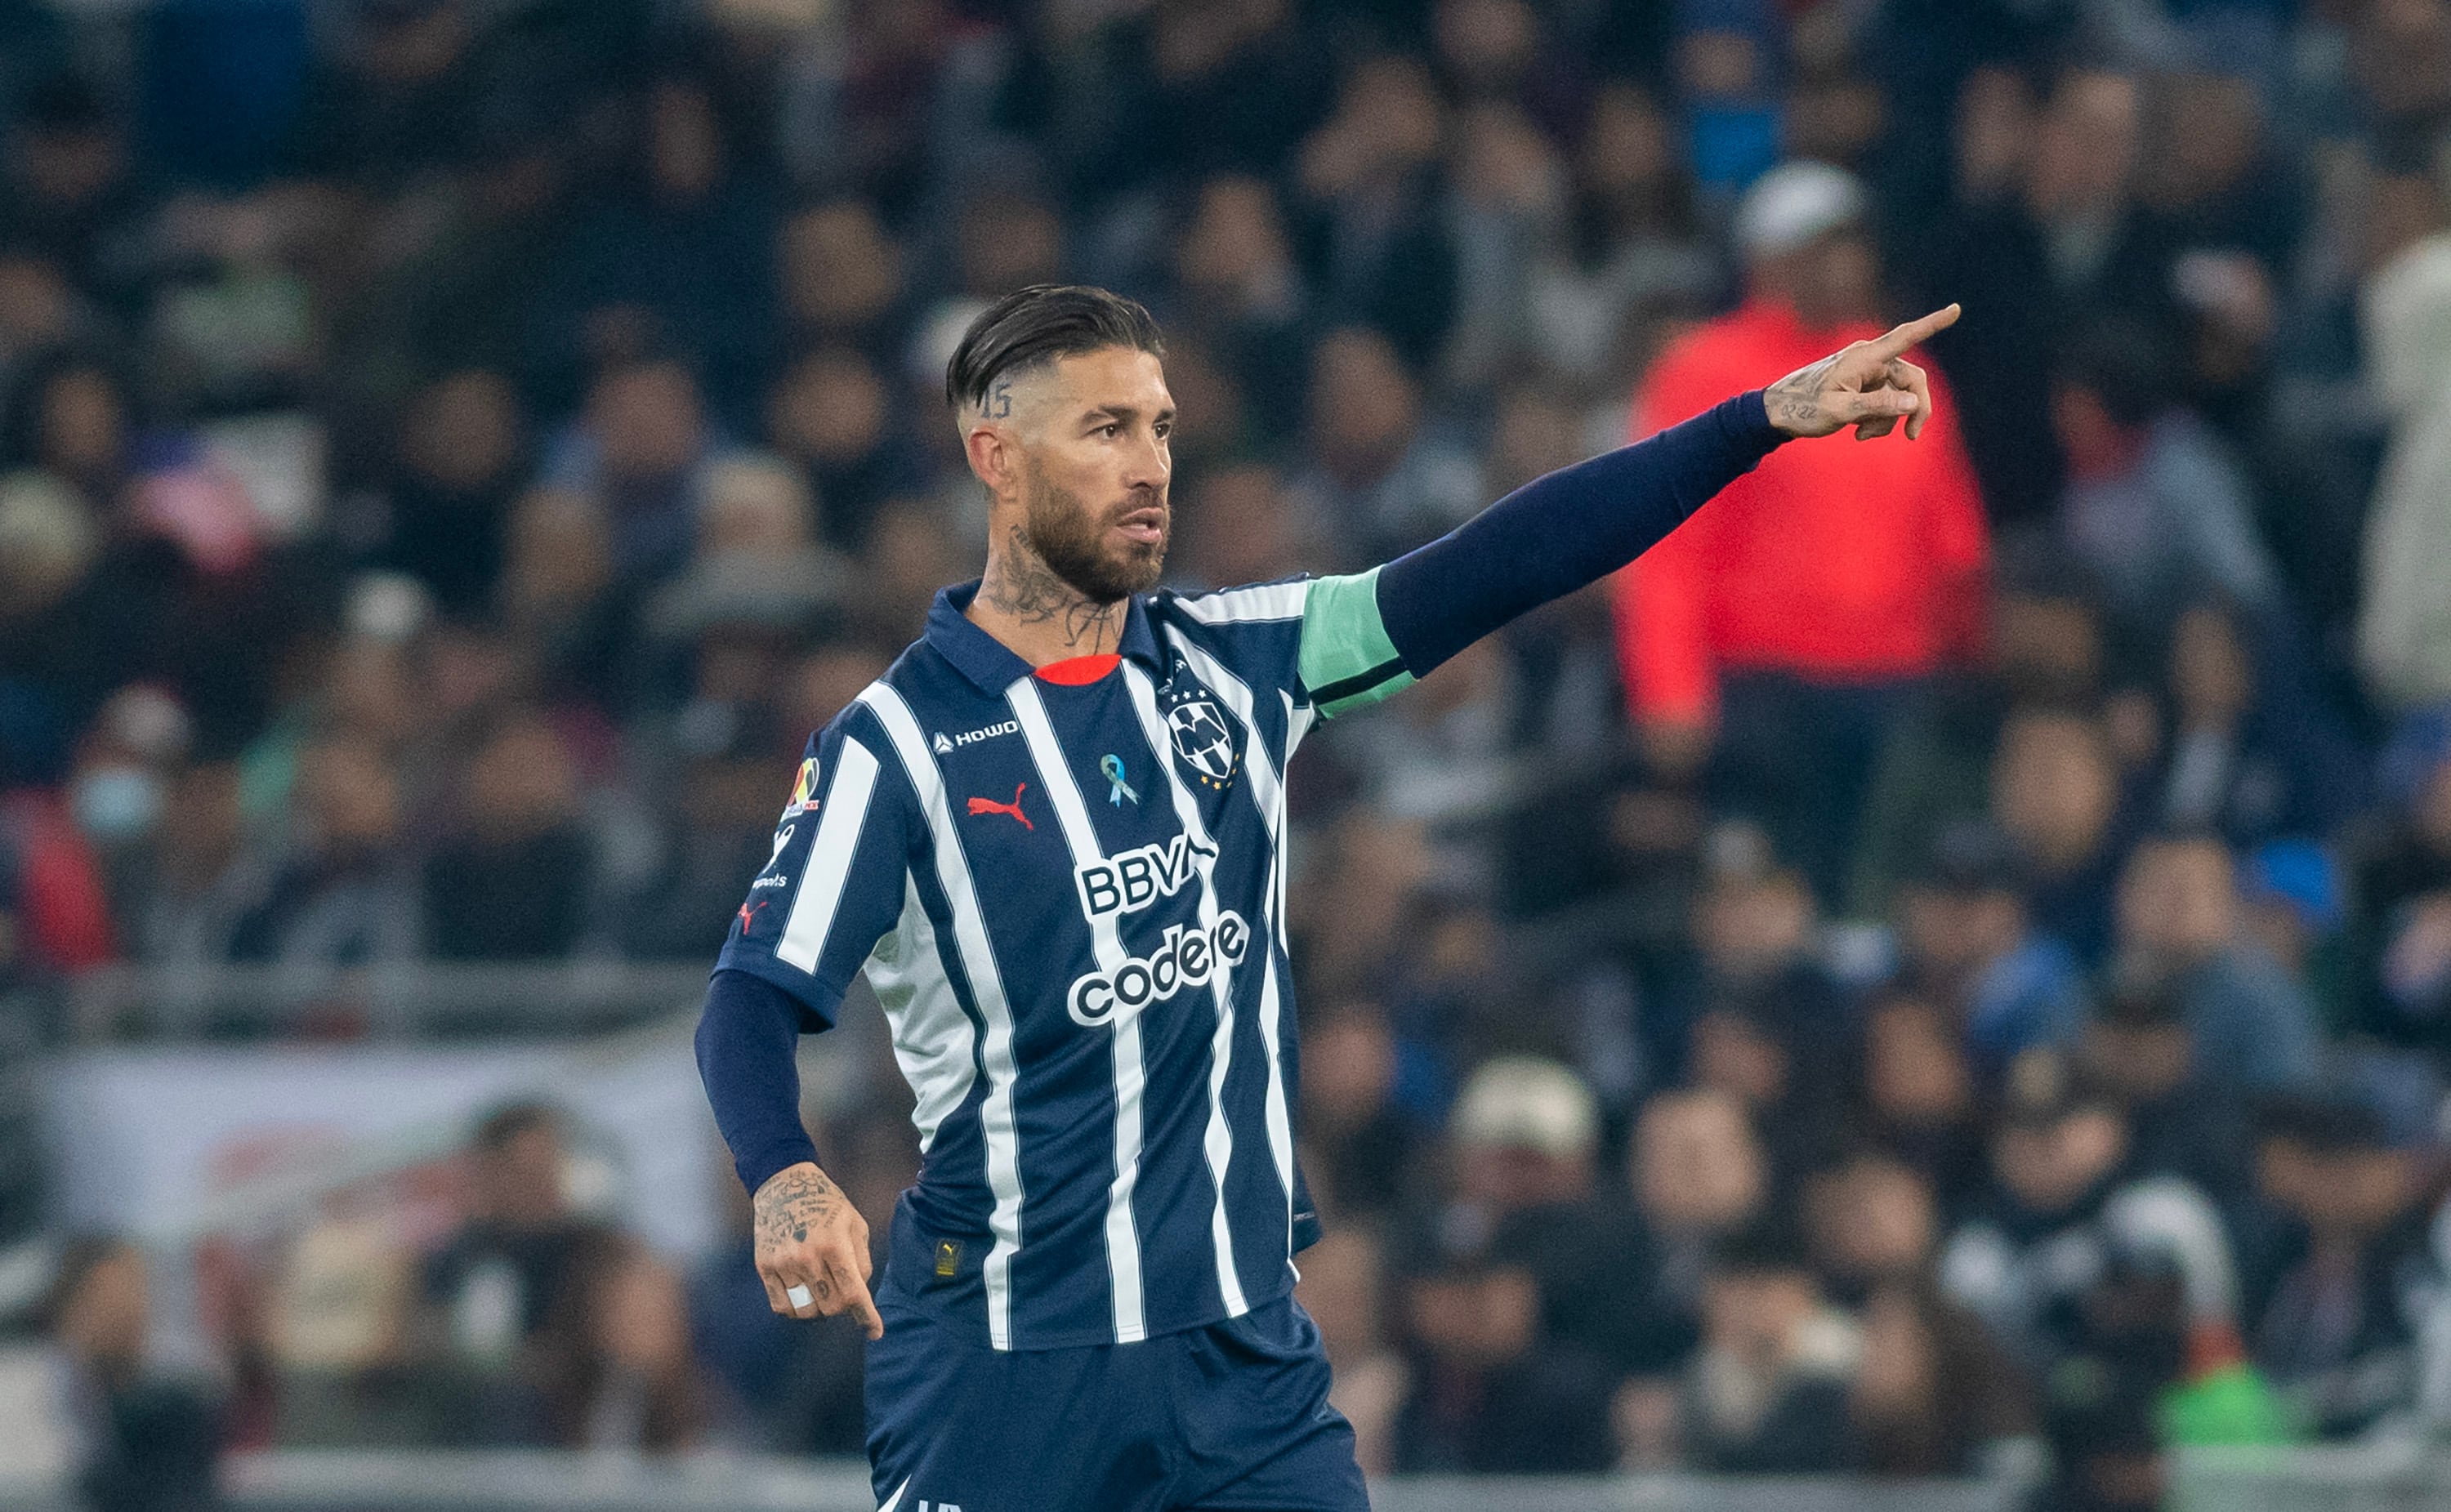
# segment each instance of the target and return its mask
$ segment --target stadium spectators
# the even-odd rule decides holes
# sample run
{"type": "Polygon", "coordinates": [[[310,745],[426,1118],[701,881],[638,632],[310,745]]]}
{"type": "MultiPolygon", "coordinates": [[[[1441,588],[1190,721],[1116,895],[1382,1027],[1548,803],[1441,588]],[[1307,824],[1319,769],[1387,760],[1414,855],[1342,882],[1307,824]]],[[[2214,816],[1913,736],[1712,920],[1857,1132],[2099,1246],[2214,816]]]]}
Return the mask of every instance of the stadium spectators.
{"type": "Polygon", "coordinates": [[[1932,1188],[1918,1172],[1874,1147],[1861,1147],[1818,1171],[1800,1193],[1815,1268],[1834,1301],[1856,1310],[1863,1350],[1853,1377],[1850,1414],[1861,1469],[1892,1476],[1974,1474],[2033,1427],[2029,1385],[1973,1314],[1940,1292],[1935,1270],[1940,1221],[1932,1188]]]}
{"type": "Polygon", "coordinates": [[[2304,991],[2246,935],[2240,912],[2233,856],[2217,836],[2184,834],[2154,835],[2140,843],[2129,859],[2119,888],[2118,963],[2139,982],[2165,985],[2177,994],[2194,1044],[2197,1073],[2215,1087],[2251,1093],[2304,1087],[2317,1079],[2321,1048],[2316,1014],[2304,991]]]}
{"type": "Polygon", "coordinates": [[[1527,1057],[1499,1057],[1478,1070],[1458,1098],[1448,1183],[1410,1254],[1402,1303],[1416,1387],[1399,1428],[1397,1463],[1406,1468],[1506,1471],[1545,1464],[1593,1471],[1610,1463],[1608,1389],[1613,1365],[1604,1352],[1619,1314],[1644,1303],[1620,1291],[1614,1261],[1623,1253],[1624,1214],[1600,1203],[1596,1187],[1597,1111],[1590,1092],[1566,1067],[1527,1057]]]}
{"type": "Polygon", "coordinates": [[[2239,1286],[2228,1239],[2219,1215],[2203,1192],[2177,1176],[2130,1174],[2133,1131],[2124,1110],[2107,1095],[2078,1084],[2050,1051],[2035,1051],[2019,1067],[1992,1148],[1992,1186],[1977,1211],[1949,1237],[1938,1265],[1942,1286],[1979,1316],[2029,1368],[2040,1370],[2081,1345],[2088,1322],[2082,1298],[2115,1254],[2150,1254],[2176,1274],[2189,1354],[2236,1359],[2240,1339],[2239,1286]]]}
{"type": "Polygon", "coordinates": [[[2386,1418],[2410,1413],[2427,1388],[2428,1374],[2446,1365],[2442,1293],[2447,1236],[2419,1198],[2424,1185],[2413,1151],[2394,1142],[2374,1110],[2351,1100],[2298,1108],[2284,1135],[2295,1144],[2294,1167],[2280,1195],[2288,1228],[2287,1263],[2271,1285],[2254,1345],[2254,1357],[2292,1404],[2298,1419],[2324,1439],[2352,1438],[2386,1418]]]}
{"type": "Polygon", "coordinates": [[[1948,1013],[1962,1033],[1968,1051],[1987,1078],[1995,1081],[2017,1055],[2031,1048],[2066,1046],[2075,1033],[2085,1009],[2081,967],[2064,945],[2033,930],[2023,893],[2023,866],[2012,840],[1983,819],[1959,820],[1941,833],[1921,873],[1900,893],[1897,909],[1904,982],[1948,1013]]]}
{"type": "Polygon", "coordinates": [[[566,1193],[566,1149],[558,1114],[541,1105],[521,1103],[497,1109],[478,1125],[467,1151],[468,1214],[461,1228],[424,1260],[418,1285],[422,1364],[436,1379],[426,1396],[439,1420],[432,1430],[445,1442],[484,1444],[541,1443],[582,1435],[585,1398],[593,1384],[568,1376],[606,1351],[591,1301],[609,1281],[581,1262],[614,1259],[599,1229],[573,1211],[566,1193]],[[550,1359],[559,1391],[545,1387],[539,1366],[550,1359]]]}
{"type": "Polygon", "coordinates": [[[86,1238],[65,1246],[41,1316],[52,1355],[56,1399],[42,1422],[19,1424],[20,1432],[58,1435],[72,1458],[72,1485],[93,1512],[203,1512],[220,1503],[215,1472],[224,1428],[213,1398],[196,1382],[165,1372],[147,1351],[152,1298],[146,1258],[132,1244],[111,1238],[86,1238]]]}
{"type": "MultiPolygon", "coordinates": [[[[2164,1486],[2156,1439],[2439,1433],[2445,1175],[2439,1109],[2451,1067],[2451,7],[2439,0],[1725,0],[1702,5],[1245,0],[1211,5],[291,5],[153,12],[1,4],[16,43],[0,55],[0,1023],[12,1054],[66,1032],[69,984],[96,967],[267,967],[321,983],[379,964],[705,960],[766,855],[801,743],[909,643],[936,588],[971,571],[980,515],[940,399],[950,344],[984,300],[1036,278],[1106,282],[1158,311],[1180,407],[1171,577],[1187,588],[1369,565],[1566,461],[1696,411],[1886,317],[1962,300],[1967,317],[1934,344],[1942,419],[1926,439],[1785,449],[1615,585],[1515,625],[1389,708],[1317,730],[1288,788],[1304,1166],[1332,1237],[1302,1266],[1369,1465],[1979,1471],[2029,1432],[2057,1451],[2049,1504],[2146,1507],[2164,1486]]],[[[423,1257],[334,1211],[268,1259],[273,1441],[857,1448],[856,1341],[772,1323],[735,1252],[700,1257],[687,1283],[562,1203],[553,1121],[527,1109],[488,1126],[467,1222],[423,1257]]],[[[833,1131],[874,1223],[914,1152],[866,1102],[833,1131]]],[[[73,1264],[61,1295],[130,1285],[115,1248],[73,1264]]],[[[363,1032],[347,1011],[305,1015],[287,1038],[363,1032]]],[[[100,1377],[127,1350],[62,1324],[100,1377]]],[[[0,1233],[35,1221],[17,1182],[0,1233]]]]}
{"type": "Polygon", "coordinates": [[[1681,1396],[1680,1433],[1684,1461],[1699,1469],[1720,1473],[1808,1474],[1839,1471],[1851,1463],[1848,1383],[1860,1359],[1862,1339],[1852,1319],[1826,1306],[1799,1242],[1775,1223],[1727,1235],[1713,1247],[1703,1284],[1701,1345],[1689,1366],[1681,1396]]]}

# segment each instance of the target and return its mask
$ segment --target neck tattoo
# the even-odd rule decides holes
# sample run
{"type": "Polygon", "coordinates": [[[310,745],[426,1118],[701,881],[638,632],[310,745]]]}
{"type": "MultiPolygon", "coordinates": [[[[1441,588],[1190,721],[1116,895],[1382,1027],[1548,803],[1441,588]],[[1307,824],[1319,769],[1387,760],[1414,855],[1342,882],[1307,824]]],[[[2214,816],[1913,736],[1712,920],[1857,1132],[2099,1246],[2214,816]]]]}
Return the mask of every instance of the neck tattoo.
{"type": "Polygon", "coordinates": [[[1127,613],[1127,599],[1102,603],[1088,598],[1057,575],[1028,542],[1020,525],[1011,527],[1000,551],[991,553],[978,597],[998,613],[1010,617],[1023,626],[1051,626],[1073,656],[1102,655],[1119,646],[1127,613]]]}

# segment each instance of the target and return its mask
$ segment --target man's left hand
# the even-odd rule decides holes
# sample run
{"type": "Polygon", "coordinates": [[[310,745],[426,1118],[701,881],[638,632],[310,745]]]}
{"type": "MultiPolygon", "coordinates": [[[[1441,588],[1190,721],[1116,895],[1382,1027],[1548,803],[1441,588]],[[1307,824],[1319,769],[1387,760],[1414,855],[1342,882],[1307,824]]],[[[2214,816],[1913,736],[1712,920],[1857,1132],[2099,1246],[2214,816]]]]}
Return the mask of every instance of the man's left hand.
{"type": "Polygon", "coordinates": [[[1858,342],[1770,385],[1763,397],[1773,426],[1797,439],[1825,437],[1852,424],[1859,442],[1888,436],[1903,420],[1909,440],[1917,439],[1931,417],[1933,407],[1928,377],[1923,368],[1904,359],[1907,352],[1956,323],[1962,309],[1954,304],[1869,341],[1858,342]]]}

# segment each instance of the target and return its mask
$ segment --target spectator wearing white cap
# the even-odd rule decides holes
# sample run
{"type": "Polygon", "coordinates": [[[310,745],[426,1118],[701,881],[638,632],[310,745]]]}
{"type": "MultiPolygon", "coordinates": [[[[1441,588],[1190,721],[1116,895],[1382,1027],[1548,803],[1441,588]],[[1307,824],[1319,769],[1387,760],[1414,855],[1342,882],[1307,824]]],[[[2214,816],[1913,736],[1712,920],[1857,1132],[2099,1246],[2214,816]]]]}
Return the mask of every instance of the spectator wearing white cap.
{"type": "MultiPolygon", "coordinates": [[[[1619,577],[1617,601],[1620,661],[1635,720],[1653,762],[1668,777],[1707,775],[1716,798],[1760,819],[1827,897],[1836,877],[1884,717],[1930,674],[1966,659],[1977,644],[1989,529],[1945,386],[1935,385],[1936,422],[1914,446],[1893,438],[1833,454],[1780,451],[1619,577]]],[[[1668,347],[1647,376],[1634,405],[1631,432],[1641,437],[1705,409],[1716,394],[1763,385],[1829,346],[1878,335],[1879,270],[1866,223],[1868,195],[1853,176],[1828,165],[1798,161],[1763,175],[1738,208],[1733,229],[1747,270],[1747,302],[1668,347]]]]}
{"type": "Polygon", "coordinates": [[[1399,1468],[1560,1473],[1604,1469],[1613,1456],[1606,1403],[1621,1368],[1614,1343],[1627,1329],[1616,1314],[1645,1306],[1647,1289],[1626,1284],[1636,1234],[1624,1207],[1599,1196],[1595,1173],[1599,1127],[1596,1099],[1578,1075],[1556,1061],[1505,1055],[1484,1063],[1468,1081],[1450,1117],[1447,1193],[1414,1240],[1393,1252],[1414,1271],[1402,1287],[1400,1311],[1413,1388],[1398,1427],[1399,1468]]]}

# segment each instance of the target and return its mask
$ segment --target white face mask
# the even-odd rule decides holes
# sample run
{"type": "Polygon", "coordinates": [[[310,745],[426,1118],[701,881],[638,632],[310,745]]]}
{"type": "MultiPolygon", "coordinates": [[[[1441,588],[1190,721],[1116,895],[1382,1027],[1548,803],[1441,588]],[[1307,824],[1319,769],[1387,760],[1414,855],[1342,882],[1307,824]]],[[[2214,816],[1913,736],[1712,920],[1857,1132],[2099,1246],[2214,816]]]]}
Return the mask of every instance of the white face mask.
{"type": "Polygon", "coordinates": [[[152,773],[135,766],[109,766],[93,769],[77,777],[71,791],[71,809],[76,823],[87,835],[101,843],[117,843],[139,837],[151,829],[160,815],[165,801],[161,782],[152,773]]]}

